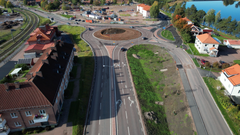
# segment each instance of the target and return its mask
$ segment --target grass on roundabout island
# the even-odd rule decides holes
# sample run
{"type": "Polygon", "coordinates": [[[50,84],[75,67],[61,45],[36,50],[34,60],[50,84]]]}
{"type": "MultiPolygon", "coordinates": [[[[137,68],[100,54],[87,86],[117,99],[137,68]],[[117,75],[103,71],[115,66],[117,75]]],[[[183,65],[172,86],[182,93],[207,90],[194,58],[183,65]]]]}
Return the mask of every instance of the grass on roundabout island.
{"type": "Polygon", "coordinates": [[[172,41],[175,41],[175,39],[171,32],[168,30],[163,30],[161,33],[161,34],[163,37],[172,41]]]}

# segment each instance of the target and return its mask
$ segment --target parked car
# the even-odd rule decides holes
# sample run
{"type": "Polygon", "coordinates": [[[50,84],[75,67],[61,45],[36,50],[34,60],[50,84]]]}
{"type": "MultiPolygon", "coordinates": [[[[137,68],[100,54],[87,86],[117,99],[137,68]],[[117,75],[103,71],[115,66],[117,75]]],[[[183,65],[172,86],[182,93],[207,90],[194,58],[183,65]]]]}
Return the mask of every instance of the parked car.
{"type": "Polygon", "coordinates": [[[82,20],[82,22],[85,22],[85,20],[82,20]]]}
{"type": "Polygon", "coordinates": [[[204,65],[207,61],[203,59],[201,59],[201,63],[204,65]]]}
{"type": "Polygon", "coordinates": [[[81,20],[82,19],[77,20],[80,22],[81,20]]]}
{"type": "Polygon", "coordinates": [[[75,24],[78,24],[78,22],[75,22],[75,24]]]}
{"type": "Polygon", "coordinates": [[[129,26],[129,28],[134,28],[134,26],[129,26]]]}
{"type": "Polygon", "coordinates": [[[226,62],[220,60],[219,63],[221,64],[226,63],[226,62]]]}
{"type": "Polygon", "coordinates": [[[72,24],[68,22],[67,25],[68,25],[72,24]]]}
{"type": "Polygon", "coordinates": [[[142,40],[146,40],[147,38],[146,37],[142,37],[142,40]]]}
{"type": "Polygon", "coordinates": [[[126,51],[127,49],[123,47],[122,46],[121,51],[126,51]]]}
{"type": "Polygon", "coordinates": [[[120,12],[124,12],[121,10],[117,11],[120,12]]]}

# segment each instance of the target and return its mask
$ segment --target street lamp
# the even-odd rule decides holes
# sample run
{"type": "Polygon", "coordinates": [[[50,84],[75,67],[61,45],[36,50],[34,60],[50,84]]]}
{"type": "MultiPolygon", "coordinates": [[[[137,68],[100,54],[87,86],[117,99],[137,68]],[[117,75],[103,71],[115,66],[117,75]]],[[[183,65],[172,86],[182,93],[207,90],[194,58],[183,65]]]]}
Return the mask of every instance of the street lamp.
{"type": "Polygon", "coordinates": [[[13,33],[12,32],[17,30],[13,29],[11,29],[12,40],[14,41],[13,33]]]}

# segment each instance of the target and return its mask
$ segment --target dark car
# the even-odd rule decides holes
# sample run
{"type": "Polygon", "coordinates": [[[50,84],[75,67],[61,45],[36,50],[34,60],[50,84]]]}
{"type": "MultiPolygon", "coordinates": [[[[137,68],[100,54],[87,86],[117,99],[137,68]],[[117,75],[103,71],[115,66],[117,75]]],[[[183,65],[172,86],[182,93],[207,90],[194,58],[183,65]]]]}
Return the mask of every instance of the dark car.
{"type": "Polygon", "coordinates": [[[203,59],[201,59],[201,63],[204,65],[207,61],[203,59]]]}
{"type": "Polygon", "coordinates": [[[85,22],[85,20],[82,20],[82,22],[85,22]]]}
{"type": "Polygon", "coordinates": [[[142,37],[142,40],[146,40],[147,38],[146,37],[142,37]]]}
{"type": "Polygon", "coordinates": [[[82,19],[77,20],[80,22],[81,20],[82,19]]]}
{"type": "Polygon", "coordinates": [[[126,51],[127,49],[123,47],[122,46],[121,51],[126,51]]]}
{"type": "Polygon", "coordinates": [[[220,60],[219,63],[221,64],[226,63],[226,62],[220,60]]]}
{"type": "Polygon", "coordinates": [[[67,23],[69,25],[72,23],[67,23]]]}
{"type": "Polygon", "coordinates": [[[129,26],[129,28],[134,28],[134,26],[129,26]]]}
{"type": "Polygon", "coordinates": [[[75,22],[75,24],[78,24],[78,22],[75,22]]]}

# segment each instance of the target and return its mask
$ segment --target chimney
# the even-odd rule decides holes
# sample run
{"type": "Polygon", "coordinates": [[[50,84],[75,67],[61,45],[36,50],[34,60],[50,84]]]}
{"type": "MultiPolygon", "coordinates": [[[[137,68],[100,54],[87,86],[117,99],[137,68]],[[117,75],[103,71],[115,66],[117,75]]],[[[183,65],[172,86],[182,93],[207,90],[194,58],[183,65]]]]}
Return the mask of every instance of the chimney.
{"type": "Polygon", "coordinates": [[[52,55],[51,54],[51,58],[55,60],[57,60],[56,56],[52,55]]]}
{"type": "Polygon", "coordinates": [[[43,64],[45,64],[43,63],[49,64],[49,63],[48,59],[44,59],[46,60],[42,60],[43,64]]]}
{"type": "Polygon", "coordinates": [[[15,89],[20,89],[20,85],[19,82],[15,82],[14,85],[15,83],[15,89]]]}
{"type": "Polygon", "coordinates": [[[4,83],[5,89],[7,91],[9,91],[9,87],[8,83],[4,83]]]}
{"type": "Polygon", "coordinates": [[[36,75],[40,76],[38,77],[43,77],[43,75],[41,71],[36,72],[36,75]]]}
{"type": "Polygon", "coordinates": [[[33,73],[27,73],[26,76],[27,80],[29,80],[33,77],[33,73]]]}

